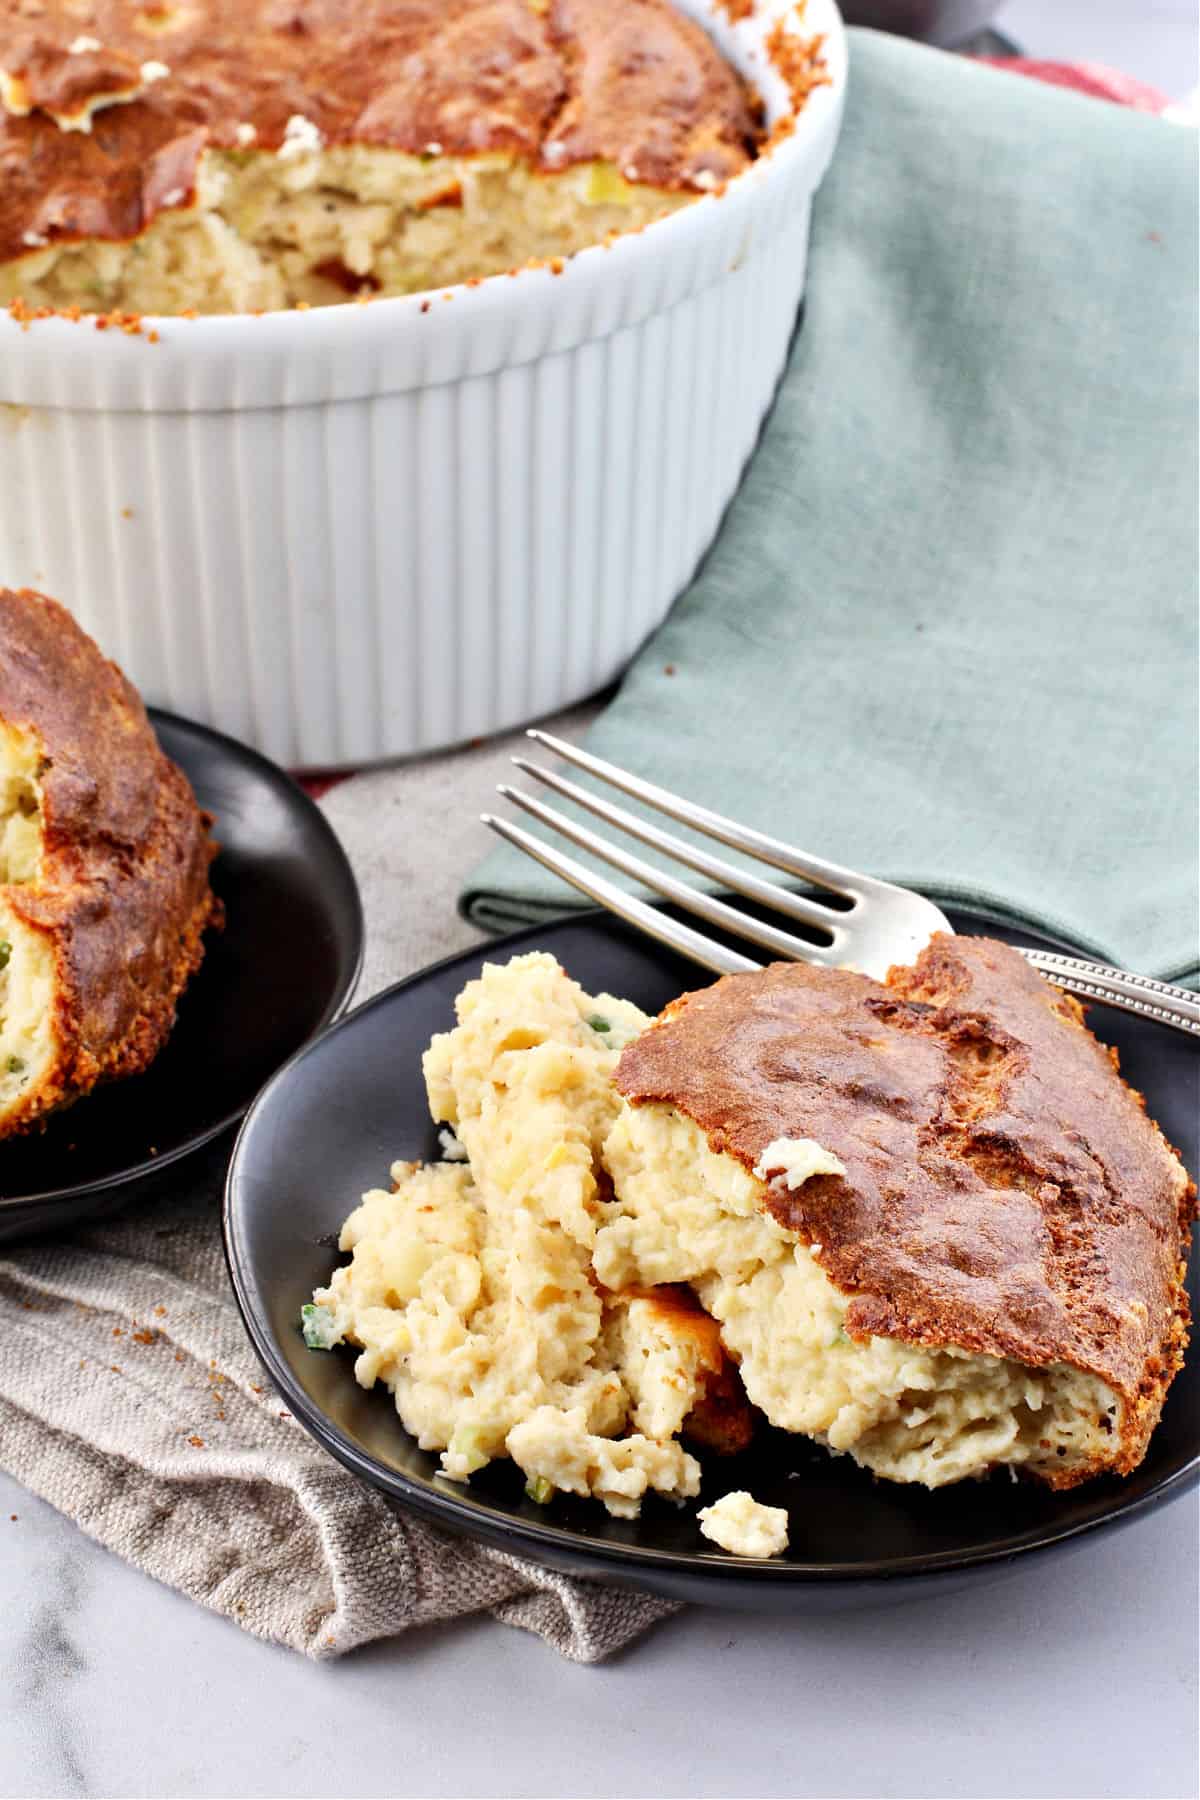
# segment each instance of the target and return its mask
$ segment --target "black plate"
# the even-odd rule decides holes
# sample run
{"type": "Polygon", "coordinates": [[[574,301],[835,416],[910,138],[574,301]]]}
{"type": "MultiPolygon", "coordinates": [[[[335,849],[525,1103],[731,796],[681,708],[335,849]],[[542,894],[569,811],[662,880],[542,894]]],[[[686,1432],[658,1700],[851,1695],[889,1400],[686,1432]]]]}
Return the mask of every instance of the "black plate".
{"type": "MultiPolygon", "coordinates": [[[[452,998],[483,964],[525,949],[546,948],[587,988],[625,994],[651,1013],[682,990],[704,983],[704,974],[599,913],[523,932],[440,964],[367,1003],[281,1070],[252,1107],[235,1148],[225,1197],[226,1249],[237,1298],[254,1345],[292,1411],[337,1459],[390,1496],[448,1527],[575,1573],[636,1584],[695,1601],[781,1610],[847,1605],[886,1594],[897,1598],[1003,1570],[1031,1553],[1127,1520],[1192,1484],[1200,1470],[1200,1377],[1195,1353],[1176,1382],[1142,1468],[1127,1480],[1103,1479],[1063,1495],[1000,1475],[936,1492],[889,1484],[792,1436],[772,1432],[742,1457],[705,1463],[704,1500],[741,1486],[791,1512],[791,1549],[772,1563],[740,1563],[709,1548],[688,1508],[651,1498],[637,1522],[615,1521],[595,1502],[560,1497],[546,1510],[525,1499],[518,1470],[495,1462],[464,1487],[436,1475],[436,1457],[420,1451],[403,1430],[386,1390],[362,1391],[353,1380],[351,1352],[309,1352],[297,1328],[299,1309],[338,1261],[332,1235],[364,1190],[385,1182],[392,1159],[439,1156],[420,1073],[420,1056],[432,1033],[453,1023],[452,998]]],[[[1091,1019],[1100,1036],[1119,1045],[1123,1067],[1192,1169],[1197,1165],[1197,1050],[1183,1035],[1098,1007],[1091,1019]]],[[[955,926],[1029,944],[1049,941],[951,914],[955,926]]]]}
{"type": "Polygon", "coordinates": [[[173,1034],[149,1071],[103,1088],[51,1119],[44,1132],[0,1145],[0,1239],[70,1224],[120,1202],[162,1177],[163,1171],[237,1122],[267,1079],[346,1005],[357,977],[363,949],[362,908],[353,875],[339,842],[319,809],[281,769],[245,745],[194,723],[152,709],[150,716],[162,747],[186,772],[202,806],[214,813],[220,850],[212,871],[213,887],[226,904],[226,928],[207,936],[204,962],[182,997],[173,1034]]]}

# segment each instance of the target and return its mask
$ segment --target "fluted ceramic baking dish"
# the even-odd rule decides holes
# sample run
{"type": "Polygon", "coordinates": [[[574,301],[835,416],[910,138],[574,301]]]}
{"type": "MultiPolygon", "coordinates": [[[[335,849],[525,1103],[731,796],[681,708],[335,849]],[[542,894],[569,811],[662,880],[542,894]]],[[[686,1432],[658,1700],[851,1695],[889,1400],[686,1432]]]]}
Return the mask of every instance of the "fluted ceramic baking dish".
{"type": "Polygon", "coordinates": [[[680,0],[763,95],[770,126],[789,110],[788,91],[766,48],[773,27],[822,36],[827,83],[811,91],[792,130],[730,184],[640,231],[573,256],[560,274],[534,268],[426,299],[408,296],[316,310],[154,321],[159,341],[58,318],[22,322],[0,314],[0,582],[38,586],[63,600],[152,700],[222,729],[297,767],[337,767],[444,746],[511,726],[579,699],[614,678],[693,574],[735,489],[780,375],[805,280],[810,204],[835,146],[845,84],[845,40],[833,0],[761,0],[736,24],[722,0],[680,0]]]}

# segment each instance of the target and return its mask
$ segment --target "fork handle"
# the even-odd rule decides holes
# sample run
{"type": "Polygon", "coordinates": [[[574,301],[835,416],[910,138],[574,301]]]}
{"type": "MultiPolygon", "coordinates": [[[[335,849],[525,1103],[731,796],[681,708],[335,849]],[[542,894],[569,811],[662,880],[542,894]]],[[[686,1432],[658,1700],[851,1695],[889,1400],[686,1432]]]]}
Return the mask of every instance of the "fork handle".
{"type": "Polygon", "coordinates": [[[1103,1003],[1200,1037],[1200,995],[1179,986],[1116,968],[1052,952],[1025,948],[1023,953],[1027,960],[1055,985],[1079,997],[1103,1003]]]}

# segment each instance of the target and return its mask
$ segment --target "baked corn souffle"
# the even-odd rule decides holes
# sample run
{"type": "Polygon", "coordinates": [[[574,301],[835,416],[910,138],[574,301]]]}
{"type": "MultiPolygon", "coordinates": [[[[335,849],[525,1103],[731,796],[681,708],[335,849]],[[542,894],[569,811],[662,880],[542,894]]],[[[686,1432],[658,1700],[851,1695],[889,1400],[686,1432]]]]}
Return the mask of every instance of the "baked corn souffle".
{"type": "Polygon", "coordinates": [[[209,866],[217,850],[187,778],[161,751],[136,690],[57,602],[35,592],[0,589],[0,1138],[30,1130],[101,1082],[138,1073],[154,1059],[172,1030],[178,997],[203,958],[203,932],[221,921],[221,907],[209,885],[209,866]]]}
{"type": "MultiPolygon", "coordinates": [[[[392,1190],[370,1193],[342,1228],[341,1247],[350,1257],[304,1311],[311,1346],[355,1345],[357,1380],[390,1388],[404,1426],[459,1480],[503,1455],[521,1466],[535,1501],[564,1489],[630,1517],[648,1491],[690,1500],[700,1485],[693,1449],[741,1450],[759,1418],[816,1440],[885,1478],[935,1487],[1004,1467],[1061,1487],[1139,1463],[1187,1341],[1183,1270],[1196,1189],[1072,1001],[1049,987],[1011,948],[985,939],[941,939],[884,985],[850,972],[784,964],[682,997],[655,1022],[612,995],[589,996],[546,954],[490,966],[459,995],[457,1027],[433,1039],[423,1065],[432,1116],[443,1124],[443,1163],[395,1165],[392,1190]]],[[[787,1533],[740,1490],[702,1526],[738,1554],[778,1555],[787,1533]]]]}
{"type": "Polygon", "coordinates": [[[894,967],[885,985],[850,971],[789,964],[728,978],[678,1001],[624,1053],[614,1079],[626,1102],[604,1147],[621,1212],[599,1233],[594,1262],[601,1281],[687,1281],[716,1320],[751,1400],[777,1426],[813,1437],[885,1477],[937,1486],[1006,1465],[1062,1489],[1106,1471],[1129,1473],[1141,1460],[1187,1340],[1188,1305],[1183,1279],[1196,1192],[1180,1162],[1071,999],[1045,982],[1016,950],[989,939],[937,936],[913,967],[894,967]]]}
{"type": "Polygon", "coordinates": [[[14,0],[0,21],[0,302],[99,313],[238,313],[424,291],[556,259],[661,218],[744,171],[759,149],[761,110],[753,94],[700,26],[661,0],[295,0],[14,0]]]}

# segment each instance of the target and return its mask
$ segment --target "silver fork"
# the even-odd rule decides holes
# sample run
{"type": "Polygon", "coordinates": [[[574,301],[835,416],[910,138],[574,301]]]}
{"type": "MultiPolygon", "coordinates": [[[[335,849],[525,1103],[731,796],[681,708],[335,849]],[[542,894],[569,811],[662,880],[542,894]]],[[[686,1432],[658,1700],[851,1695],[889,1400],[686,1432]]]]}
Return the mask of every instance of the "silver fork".
{"type": "MultiPolygon", "coordinates": [[[[803,852],[677,796],[546,732],[534,728],[526,735],[552,753],[659,812],[747,856],[839,896],[841,905],[827,904],[756,876],[583,788],[555,771],[514,756],[515,767],[567,800],[716,883],[800,924],[810,935],[799,937],[761,920],[658,869],[525,792],[501,783],[499,793],[548,827],[705,922],[770,952],[771,958],[851,966],[882,980],[891,965],[912,962],[934,933],[954,931],[942,912],[924,897],[803,852]]],[[[710,970],[723,974],[756,970],[764,965],[669,917],[507,820],[485,812],[481,818],[493,831],[622,919],[710,970]]],[[[1178,986],[1085,960],[1038,949],[1022,949],[1029,962],[1057,987],[1200,1037],[1200,996],[1178,986]]]]}

